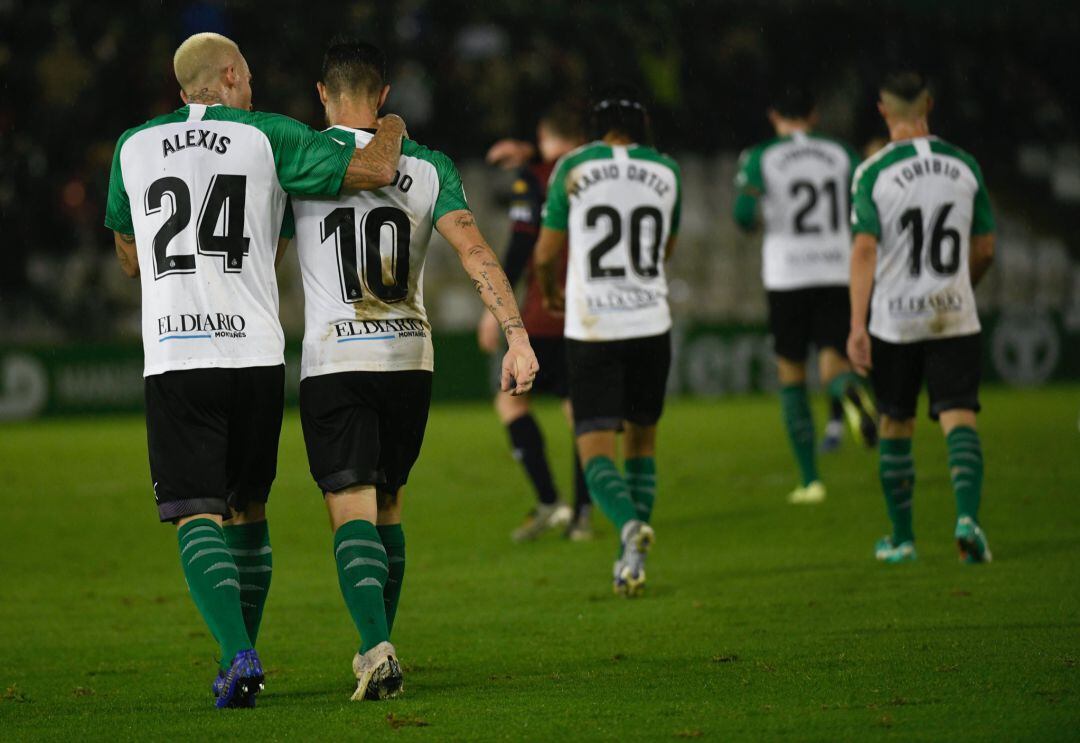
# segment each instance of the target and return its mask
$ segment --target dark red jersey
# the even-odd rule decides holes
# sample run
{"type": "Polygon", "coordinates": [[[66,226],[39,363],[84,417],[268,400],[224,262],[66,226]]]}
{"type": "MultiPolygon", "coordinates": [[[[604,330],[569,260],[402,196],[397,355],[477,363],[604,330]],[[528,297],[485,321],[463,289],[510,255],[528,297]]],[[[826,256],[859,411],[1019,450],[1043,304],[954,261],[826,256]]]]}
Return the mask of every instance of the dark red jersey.
{"type": "MultiPolygon", "coordinates": [[[[544,337],[562,337],[564,318],[552,315],[543,308],[541,290],[534,268],[533,252],[540,231],[541,213],[546,195],[547,185],[554,164],[535,163],[520,169],[512,187],[512,196],[510,206],[511,238],[504,262],[504,267],[512,285],[524,274],[527,282],[526,294],[522,306],[522,317],[526,330],[531,336],[544,337]]],[[[567,254],[565,248],[559,257],[557,265],[560,285],[565,286],[567,262],[567,254]]]]}

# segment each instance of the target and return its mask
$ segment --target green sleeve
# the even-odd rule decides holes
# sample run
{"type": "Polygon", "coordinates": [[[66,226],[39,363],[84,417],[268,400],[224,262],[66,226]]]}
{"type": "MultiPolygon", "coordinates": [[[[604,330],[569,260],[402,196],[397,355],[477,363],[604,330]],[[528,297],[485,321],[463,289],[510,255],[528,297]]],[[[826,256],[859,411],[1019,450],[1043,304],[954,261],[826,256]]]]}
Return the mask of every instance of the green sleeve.
{"type": "Polygon", "coordinates": [[[316,196],[337,196],[340,190],[342,182],[355,148],[355,143],[338,141],[326,133],[317,131],[286,116],[266,114],[258,117],[253,123],[267,136],[270,143],[280,184],[287,193],[316,196]]]}
{"type": "Polygon", "coordinates": [[[995,231],[995,222],[988,193],[981,170],[977,163],[971,158],[970,164],[978,183],[978,189],[975,195],[971,231],[971,235],[982,235],[991,233],[995,231]]]}
{"type": "Polygon", "coordinates": [[[764,148],[759,146],[744,150],[740,157],[734,183],[736,194],[733,211],[734,220],[741,229],[749,231],[755,227],[758,200],[765,192],[765,186],[761,168],[761,161],[764,148]]]}
{"type": "Polygon", "coordinates": [[[745,150],[741,154],[735,179],[735,187],[738,192],[749,192],[757,196],[765,194],[765,186],[762,174],[761,163],[763,148],[759,146],[745,150]]]}
{"type": "Polygon", "coordinates": [[[877,174],[877,169],[857,171],[852,186],[852,210],[851,215],[852,233],[866,233],[880,239],[880,226],[877,208],[872,193],[877,174]]]}
{"type": "Polygon", "coordinates": [[[569,170],[567,160],[562,160],[553,172],[548,185],[547,194],[542,214],[542,226],[551,229],[566,231],[568,227],[569,205],[566,183],[569,170]]]}
{"type": "Polygon", "coordinates": [[[437,223],[441,217],[453,211],[469,209],[459,172],[450,158],[441,152],[433,151],[431,161],[436,169],[439,185],[439,192],[433,210],[433,221],[437,223]]]}
{"type": "Polygon", "coordinates": [[[733,216],[736,223],[739,227],[745,231],[750,231],[754,229],[757,213],[758,197],[745,191],[741,191],[736,194],[733,212],[733,216]]]}
{"type": "Polygon", "coordinates": [[[127,132],[120,139],[115,147],[110,174],[106,211],[105,226],[122,234],[133,235],[134,231],[130,207],[129,197],[124,184],[120,158],[121,150],[127,139],[127,132]]]}
{"type": "Polygon", "coordinates": [[[279,239],[292,239],[295,235],[295,220],[292,207],[291,196],[286,202],[283,215],[283,218],[279,234],[279,239]]]}

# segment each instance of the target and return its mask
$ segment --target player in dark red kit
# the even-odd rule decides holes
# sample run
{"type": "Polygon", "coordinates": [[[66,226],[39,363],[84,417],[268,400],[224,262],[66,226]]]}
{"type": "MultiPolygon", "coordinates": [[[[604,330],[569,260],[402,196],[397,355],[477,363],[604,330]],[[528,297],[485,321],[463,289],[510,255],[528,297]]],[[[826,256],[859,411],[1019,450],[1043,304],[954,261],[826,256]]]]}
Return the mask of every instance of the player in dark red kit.
{"type": "MultiPolygon", "coordinates": [[[[545,311],[533,268],[532,254],[539,231],[542,208],[552,167],[557,159],[585,142],[583,116],[571,106],[560,105],[551,109],[539,122],[537,132],[538,150],[530,143],[513,140],[501,140],[488,151],[488,161],[503,168],[517,170],[510,206],[511,236],[503,263],[508,280],[515,286],[523,275],[528,283],[522,307],[522,316],[541,367],[532,391],[559,397],[568,422],[572,420],[568,394],[563,334],[563,317],[545,311]]],[[[500,391],[495,398],[495,407],[501,421],[506,426],[515,458],[521,463],[534,488],[538,502],[511,536],[517,542],[532,540],[549,529],[567,526],[566,536],[576,541],[591,538],[590,501],[580,462],[575,454],[575,501],[573,509],[560,499],[547,458],[543,434],[530,410],[530,395],[511,396],[500,391]]],[[[497,351],[501,338],[498,325],[491,313],[485,313],[477,329],[480,348],[489,353],[497,351]]],[[[560,274],[565,282],[566,254],[561,259],[560,274]]]]}

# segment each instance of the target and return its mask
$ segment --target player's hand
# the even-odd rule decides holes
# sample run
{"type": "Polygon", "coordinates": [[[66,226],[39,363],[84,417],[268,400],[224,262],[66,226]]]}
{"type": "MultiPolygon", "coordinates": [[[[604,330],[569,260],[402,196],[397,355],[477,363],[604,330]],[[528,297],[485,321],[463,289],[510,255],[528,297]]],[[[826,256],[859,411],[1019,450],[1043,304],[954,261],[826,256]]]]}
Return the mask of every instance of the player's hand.
{"type": "Polygon", "coordinates": [[[403,139],[410,139],[404,120],[400,116],[396,114],[389,114],[377,118],[376,124],[377,128],[381,126],[385,120],[391,117],[401,119],[403,128],[403,133],[402,135],[403,139]]]}
{"type": "Polygon", "coordinates": [[[502,335],[498,321],[490,312],[484,312],[477,329],[477,338],[479,348],[486,353],[490,354],[495,353],[498,349],[502,335]]]}
{"type": "Polygon", "coordinates": [[[495,143],[487,152],[486,161],[490,164],[508,170],[516,169],[528,163],[536,155],[536,148],[529,142],[511,139],[504,139],[495,143]]]}
{"type": "Polygon", "coordinates": [[[542,299],[542,305],[544,310],[549,314],[556,317],[562,317],[565,313],[565,292],[563,288],[559,287],[553,295],[549,296],[545,294],[542,299]]]}
{"type": "Polygon", "coordinates": [[[522,338],[520,342],[513,343],[505,355],[502,363],[501,380],[501,390],[515,396],[526,393],[531,389],[539,368],[538,362],[531,346],[526,339],[522,338]]]}
{"type": "Polygon", "coordinates": [[[865,376],[872,366],[870,338],[866,327],[851,328],[847,343],[847,356],[857,372],[865,376]]]}

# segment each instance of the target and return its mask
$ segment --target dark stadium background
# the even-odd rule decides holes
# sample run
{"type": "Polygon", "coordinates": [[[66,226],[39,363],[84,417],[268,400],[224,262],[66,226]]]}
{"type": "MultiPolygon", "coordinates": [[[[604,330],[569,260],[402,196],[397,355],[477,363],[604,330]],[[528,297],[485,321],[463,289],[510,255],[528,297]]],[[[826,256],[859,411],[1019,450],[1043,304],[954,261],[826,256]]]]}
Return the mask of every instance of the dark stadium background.
{"type": "MultiPolygon", "coordinates": [[[[316,3],[234,2],[0,2],[0,355],[26,351],[44,364],[54,389],[44,409],[53,410],[60,365],[108,355],[126,364],[92,377],[105,389],[120,377],[136,383],[128,397],[61,404],[60,409],[138,406],[138,289],[115,268],[110,234],[102,225],[109,161],[122,130],[179,105],[170,59],[177,44],[192,32],[214,30],[236,38],[253,68],[255,107],[288,114],[318,127],[323,120],[313,88],[325,42],[340,32],[382,44],[392,60],[390,109],[404,114],[412,137],[451,155],[462,167],[468,192],[490,242],[501,251],[506,226],[500,200],[507,176],[480,163],[487,146],[502,136],[529,137],[539,113],[557,99],[586,99],[593,86],[614,79],[635,83],[651,102],[658,144],[681,160],[687,173],[688,239],[673,269],[674,301],[688,342],[704,333],[720,339],[675,375],[681,390],[710,393],[770,386],[767,346],[759,339],[763,307],[758,279],[758,243],[736,235],[729,217],[731,164],[741,148],[770,134],[763,114],[771,91],[784,84],[811,85],[819,94],[823,128],[860,148],[885,133],[873,104],[880,73],[896,65],[914,65],[930,75],[938,103],[931,120],[935,132],[973,152],[983,166],[1002,226],[1000,261],[978,296],[990,327],[1009,322],[1001,340],[990,339],[987,353],[1001,355],[990,376],[1021,384],[1080,376],[1080,244],[1080,138],[1077,131],[1076,41],[1080,38],[1080,14],[1075,3],[896,0],[892,2],[534,2],[385,1],[316,3]],[[736,368],[734,357],[754,359],[736,368]]],[[[428,273],[428,302],[442,348],[444,379],[464,377],[478,363],[469,334],[479,310],[454,262],[433,246],[428,273]]],[[[298,340],[298,283],[287,275],[282,280],[284,321],[293,341],[298,340]]],[[[483,395],[482,382],[458,388],[459,396],[483,395]]],[[[87,388],[88,379],[75,376],[66,385],[87,388]]]]}

